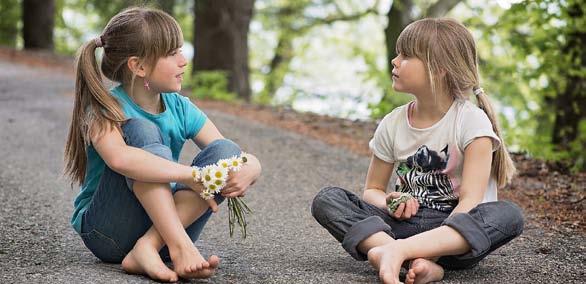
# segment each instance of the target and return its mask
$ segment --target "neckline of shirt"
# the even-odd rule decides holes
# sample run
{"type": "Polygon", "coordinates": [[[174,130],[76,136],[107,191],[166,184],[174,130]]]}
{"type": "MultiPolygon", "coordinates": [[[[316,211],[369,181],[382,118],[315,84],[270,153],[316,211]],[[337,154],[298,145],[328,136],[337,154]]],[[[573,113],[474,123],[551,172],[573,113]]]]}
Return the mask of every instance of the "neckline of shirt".
{"type": "Polygon", "coordinates": [[[115,89],[116,92],[123,96],[125,100],[129,103],[131,107],[142,114],[142,115],[156,119],[160,118],[166,115],[169,111],[169,109],[166,103],[165,98],[165,93],[161,93],[161,103],[164,108],[164,111],[157,114],[153,114],[149,112],[146,111],[137,104],[134,101],[126,92],[122,86],[123,85],[118,85],[115,89]]]}
{"type": "Polygon", "coordinates": [[[416,101],[412,101],[408,103],[404,109],[404,115],[407,126],[410,130],[419,131],[428,131],[436,128],[444,122],[451,114],[454,110],[456,105],[458,104],[458,100],[454,100],[451,105],[447,112],[443,115],[441,119],[436,122],[432,125],[428,127],[424,128],[417,128],[412,126],[410,121],[409,118],[409,111],[414,103],[416,101]]]}

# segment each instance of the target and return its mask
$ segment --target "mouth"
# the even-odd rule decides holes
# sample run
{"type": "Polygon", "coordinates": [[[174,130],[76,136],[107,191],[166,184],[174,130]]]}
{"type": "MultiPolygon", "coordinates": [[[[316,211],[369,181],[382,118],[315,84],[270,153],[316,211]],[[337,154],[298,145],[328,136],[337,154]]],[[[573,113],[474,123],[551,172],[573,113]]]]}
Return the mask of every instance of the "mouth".
{"type": "Polygon", "coordinates": [[[399,77],[393,70],[392,75],[392,77],[395,78],[399,78],[399,77]]]}
{"type": "Polygon", "coordinates": [[[182,79],[184,72],[181,73],[175,76],[177,79],[182,79]]]}

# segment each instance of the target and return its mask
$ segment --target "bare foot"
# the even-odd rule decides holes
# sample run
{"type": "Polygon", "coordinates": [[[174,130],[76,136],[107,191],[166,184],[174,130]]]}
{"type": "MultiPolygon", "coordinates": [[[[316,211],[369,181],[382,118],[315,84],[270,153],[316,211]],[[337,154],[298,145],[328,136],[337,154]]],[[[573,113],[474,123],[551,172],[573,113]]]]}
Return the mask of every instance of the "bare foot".
{"type": "Polygon", "coordinates": [[[188,279],[197,278],[208,278],[214,275],[216,270],[219,265],[220,261],[217,256],[213,255],[206,261],[193,244],[189,246],[175,251],[170,251],[170,255],[174,266],[174,270],[180,277],[188,279]]]}
{"type": "Polygon", "coordinates": [[[396,241],[391,243],[386,245],[373,248],[368,252],[368,259],[372,266],[379,271],[379,276],[381,280],[384,284],[399,284],[399,275],[402,264],[404,260],[400,251],[400,247],[396,245],[396,241]]]}
{"type": "Polygon", "coordinates": [[[156,281],[167,282],[174,282],[178,281],[178,275],[164,264],[160,257],[157,249],[145,243],[138,241],[133,248],[122,261],[122,267],[124,271],[130,274],[140,274],[145,275],[156,281]]]}
{"type": "Polygon", "coordinates": [[[420,284],[433,282],[442,280],[444,275],[444,269],[439,265],[432,261],[423,258],[419,258],[412,261],[410,268],[406,276],[405,283],[408,284],[420,284]]]}

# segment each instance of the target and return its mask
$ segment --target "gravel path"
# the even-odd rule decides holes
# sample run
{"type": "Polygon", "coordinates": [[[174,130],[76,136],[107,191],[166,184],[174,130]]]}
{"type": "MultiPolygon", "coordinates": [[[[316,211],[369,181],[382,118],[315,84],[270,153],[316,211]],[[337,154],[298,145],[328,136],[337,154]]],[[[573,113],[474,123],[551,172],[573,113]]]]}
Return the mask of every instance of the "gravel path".
{"type": "MultiPolygon", "coordinates": [[[[0,228],[0,283],[26,282],[41,283],[136,283],[149,282],[148,278],[124,274],[119,265],[103,264],[89,252],[69,224],[77,187],[71,188],[61,175],[63,150],[72,103],[73,81],[71,75],[0,61],[0,228]]],[[[226,207],[209,223],[197,244],[204,254],[216,254],[222,258],[222,264],[218,274],[209,280],[199,282],[222,283],[377,283],[376,273],[366,262],[357,262],[350,258],[333,238],[312,219],[309,210],[311,200],[319,188],[328,185],[338,185],[358,192],[364,180],[368,159],[296,134],[219,112],[209,111],[208,115],[218,126],[225,136],[233,139],[248,151],[258,156],[263,165],[263,176],[247,197],[248,204],[256,211],[249,219],[249,239],[228,238],[226,207]]],[[[586,244],[584,235],[563,235],[535,227],[526,227],[525,233],[509,245],[496,251],[477,267],[471,270],[447,273],[443,283],[583,283],[585,279],[586,244]]],[[[187,162],[197,151],[191,145],[184,150],[182,160],[187,162]]]]}

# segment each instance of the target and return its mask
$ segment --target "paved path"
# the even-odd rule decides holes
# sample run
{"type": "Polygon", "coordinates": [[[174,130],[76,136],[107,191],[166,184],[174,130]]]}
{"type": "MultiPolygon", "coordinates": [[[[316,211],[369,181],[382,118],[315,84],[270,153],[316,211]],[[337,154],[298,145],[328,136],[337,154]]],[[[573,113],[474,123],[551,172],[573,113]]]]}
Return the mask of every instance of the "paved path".
{"type": "MultiPolygon", "coordinates": [[[[78,189],[69,187],[68,182],[61,176],[63,149],[72,105],[73,79],[70,75],[0,61],[0,283],[90,283],[149,282],[147,278],[125,274],[118,265],[103,264],[89,252],[69,225],[72,203],[78,189]]],[[[221,283],[376,283],[376,272],[366,262],[356,262],[348,256],[331,236],[314,221],[309,212],[310,202],[319,188],[326,185],[336,185],[358,191],[364,180],[368,159],[286,131],[210,110],[209,115],[227,137],[231,138],[262,161],[264,170],[262,178],[246,198],[256,213],[250,217],[250,237],[245,240],[228,238],[226,207],[221,206],[221,213],[212,219],[197,244],[205,255],[213,253],[222,258],[221,270],[212,279],[198,282],[221,283]]],[[[524,235],[493,254],[474,269],[458,272],[448,272],[444,283],[579,283],[585,280],[585,239],[583,235],[565,236],[547,232],[537,227],[527,227],[524,235]]],[[[190,146],[184,150],[183,161],[196,154],[195,148],[190,146]]]]}

